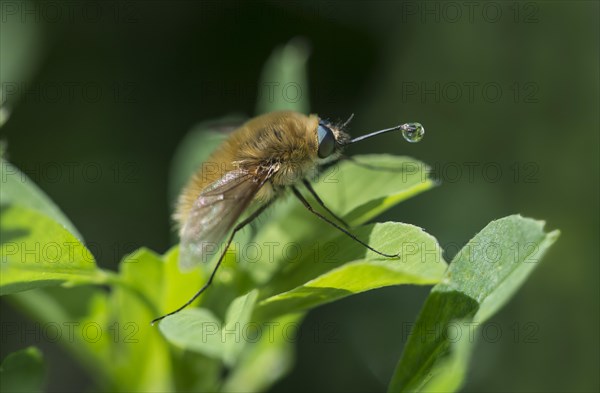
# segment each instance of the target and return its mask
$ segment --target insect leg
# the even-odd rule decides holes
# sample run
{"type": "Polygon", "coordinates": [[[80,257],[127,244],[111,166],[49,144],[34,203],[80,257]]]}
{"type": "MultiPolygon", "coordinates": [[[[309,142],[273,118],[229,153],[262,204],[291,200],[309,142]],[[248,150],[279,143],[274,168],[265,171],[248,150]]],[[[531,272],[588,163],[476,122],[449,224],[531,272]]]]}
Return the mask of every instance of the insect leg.
{"type": "Polygon", "coordinates": [[[350,227],[348,223],[338,216],[327,207],[318,195],[310,183],[305,179],[303,179],[303,183],[308,190],[313,196],[322,208],[323,208],[334,218],[341,223],[347,228],[349,228],[350,227]]]}
{"type": "Polygon", "coordinates": [[[177,313],[187,307],[207,289],[211,284],[216,274],[236,233],[257,218],[271,204],[273,200],[271,200],[260,207],[245,219],[236,225],[228,239],[226,244],[208,280],[197,293],[179,308],[169,313],[155,319],[151,321],[151,325],[152,325],[166,317],[177,313]]]}
{"type": "Polygon", "coordinates": [[[345,234],[355,241],[359,243],[370,250],[380,255],[390,258],[398,257],[401,254],[390,254],[384,253],[373,248],[364,242],[359,239],[354,235],[334,222],[330,220],[324,216],[320,213],[314,210],[307,200],[301,194],[295,186],[290,186],[294,194],[302,203],[309,211],[324,221],[331,225],[345,234]]]}

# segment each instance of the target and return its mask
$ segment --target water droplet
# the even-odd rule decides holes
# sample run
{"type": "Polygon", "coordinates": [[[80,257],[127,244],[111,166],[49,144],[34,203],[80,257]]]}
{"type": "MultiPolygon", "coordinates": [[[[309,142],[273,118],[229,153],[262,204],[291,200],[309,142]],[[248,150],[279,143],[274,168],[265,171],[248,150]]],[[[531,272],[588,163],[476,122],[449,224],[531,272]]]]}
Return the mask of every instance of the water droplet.
{"type": "Polygon", "coordinates": [[[419,123],[407,123],[402,125],[401,131],[403,136],[405,140],[411,143],[415,143],[420,141],[423,138],[425,131],[424,127],[419,123]]]}

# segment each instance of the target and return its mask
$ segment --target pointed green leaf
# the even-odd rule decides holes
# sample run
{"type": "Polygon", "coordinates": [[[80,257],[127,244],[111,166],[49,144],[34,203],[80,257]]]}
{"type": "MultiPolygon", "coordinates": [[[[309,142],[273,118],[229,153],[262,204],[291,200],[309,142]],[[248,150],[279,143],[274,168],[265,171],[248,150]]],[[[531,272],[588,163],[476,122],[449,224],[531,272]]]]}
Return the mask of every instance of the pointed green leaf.
{"type": "Polygon", "coordinates": [[[0,224],[1,241],[0,246],[0,294],[3,295],[49,285],[93,283],[100,283],[105,282],[106,276],[101,270],[97,269],[93,255],[83,244],[62,225],[40,212],[15,204],[0,206],[2,220],[0,224]]]}
{"type": "Polygon", "coordinates": [[[388,253],[401,253],[398,258],[387,258],[376,254],[343,234],[339,234],[328,244],[333,247],[328,255],[308,253],[304,259],[293,262],[298,268],[283,271],[274,278],[275,282],[264,289],[261,293],[262,300],[256,311],[258,318],[262,319],[308,309],[354,294],[386,286],[404,284],[415,284],[420,285],[437,283],[442,277],[447,266],[442,257],[442,250],[435,239],[416,226],[397,223],[384,223],[362,227],[354,232],[359,238],[367,241],[373,248],[388,253]]]}
{"type": "Polygon", "coordinates": [[[470,352],[473,346],[471,331],[483,323],[510,299],[541,260],[543,256],[559,235],[558,230],[546,234],[543,229],[544,222],[513,215],[492,222],[473,238],[455,257],[441,283],[434,287],[424,306],[412,331],[389,387],[389,392],[408,391],[456,391],[462,384],[470,352]],[[460,334],[469,336],[467,342],[454,343],[451,337],[457,337],[447,333],[450,328],[459,329],[460,334]]]}
{"type": "Polygon", "coordinates": [[[223,359],[225,351],[225,345],[222,339],[221,330],[222,322],[207,309],[199,308],[190,308],[166,318],[159,323],[159,329],[169,342],[187,350],[195,351],[210,357],[223,359]]]}
{"type": "Polygon", "coordinates": [[[254,290],[244,295],[236,298],[230,305],[227,311],[225,322],[225,326],[222,331],[222,340],[225,344],[224,361],[228,366],[233,366],[237,360],[237,358],[244,348],[246,341],[241,336],[241,332],[246,332],[249,328],[250,318],[254,309],[258,294],[258,290],[254,290]]]}
{"type": "Polygon", "coordinates": [[[259,95],[256,109],[257,115],[282,110],[290,110],[306,114],[310,111],[308,82],[306,72],[306,64],[309,54],[308,44],[303,39],[297,38],[285,45],[275,49],[265,65],[259,83],[259,95]]]}
{"type": "Polygon", "coordinates": [[[17,204],[34,210],[43,214],[52,219],[61,225],[78,239],[83,242],[83,238],[79,233],[75,227],[67,217],[33,181],[11,164],[3,159],[0,159],[0,206],[11,204],[17,204]]]}

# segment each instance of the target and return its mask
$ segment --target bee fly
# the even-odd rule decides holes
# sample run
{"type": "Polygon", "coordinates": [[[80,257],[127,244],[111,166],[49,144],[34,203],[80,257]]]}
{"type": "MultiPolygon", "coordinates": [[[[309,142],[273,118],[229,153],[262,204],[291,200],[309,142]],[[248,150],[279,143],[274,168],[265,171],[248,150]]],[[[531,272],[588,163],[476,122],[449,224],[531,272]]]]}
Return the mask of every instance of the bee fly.
{"type": "Polygon", "coordinates": [[[192,298],[176,310],[153,320],[152,324],[185,308],[209,287],[235,234],[255,219],[288,189],[313,214],[372,251],[385,257],[396,257],[398,254],[388,254],[378,251],[356,237],[346,229],[347,225],[326,206],[308,181],[323,166],[341,160],[344,147],[377,135],[393,131],[401,131],[407,141],[416,142],[422,138],[425,129],[418,123],[409,123],[378,131],[352,139],[344,130],[352,117],[340,125],[334,125],[313,114],[308,116],[293,111],[284,111],[265,114],[251,119],[234,131],[210,157],[207,162],[218,165],[219,172],[198,170],[192,177],[179,197],[174,218],[179,225],[180,245],[180,269],[187,270],[207,257],[207,246],[224,245],[218,260],[208,280],[192,298]],[[338,224],[315,210],[297,188],[301,182],[317,202],[338,224]],[[244,220],[237,222],[240,216],[252,205],[257,207],[244,220]]]}

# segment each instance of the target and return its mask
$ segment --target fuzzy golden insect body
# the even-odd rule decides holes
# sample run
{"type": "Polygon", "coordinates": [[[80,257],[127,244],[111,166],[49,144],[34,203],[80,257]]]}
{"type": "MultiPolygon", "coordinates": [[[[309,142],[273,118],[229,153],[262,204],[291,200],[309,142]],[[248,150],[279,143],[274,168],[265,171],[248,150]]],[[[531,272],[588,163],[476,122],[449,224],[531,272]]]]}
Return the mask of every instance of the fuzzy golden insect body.
{"type": "MultiPolygon", "coordinates": [[[[318,134],[319,118],[315,115],[306,116],[296,112],[286,111],[266,114],[252,119],[233,132],[223,144],[211,155],[203,166],[194,174],[181,194],[179,198],[174,217],[181,231],[184,227],[194,203],[205,189],[228,172],[239,170],[252,174],[258,179],[268,175],[269,179],[257,193],[255,199],[261,202],[267,202],[276,196],[285,187],[296,183],[304,179],[311,179],[317,174],[319,166],[324,160],[318,156],[319,138],[318,134]]],[[[349,137],[335,126],[329,126],[336,140],[345,141],[349,137]]]]}

